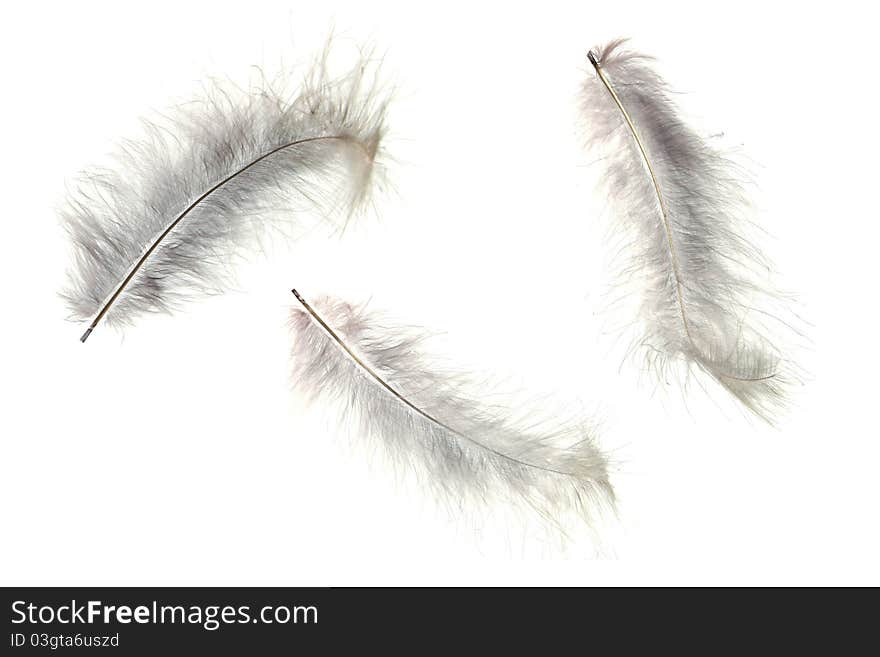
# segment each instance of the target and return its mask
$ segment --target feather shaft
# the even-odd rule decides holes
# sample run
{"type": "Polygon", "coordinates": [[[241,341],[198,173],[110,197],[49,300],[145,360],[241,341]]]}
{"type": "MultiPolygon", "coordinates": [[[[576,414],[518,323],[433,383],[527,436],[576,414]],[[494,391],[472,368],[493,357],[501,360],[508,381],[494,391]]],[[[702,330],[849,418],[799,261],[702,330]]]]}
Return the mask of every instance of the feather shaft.
{"type": "Polygon", "coordinates": [[[292,293],[309,314],[346,355],[361,369],[386,391],[412,411],[430,422],[462,439],[467,441],[504,459],[525,467],[531,467],[556,474],[573,476],[574,472],[566,472],[526,462],[492,448],[462,433],[418,407],[401,394],[384,379],[378,373],[359,357],[353,351],[345,342],[324,320],[294,288],[292,293]]]}
{"type": "Polygon", "coordinates": [[[303,308],[292,312],[291,323],[296,332],[293,350],[295,385],[310,396],[339,401],[343,417],[356,419],[365,438],[377,440],[391,460],[404,463],[440,494],[440,498],[458,507],[464,497],[484,501],[493,496],[518,500],[554,525],[560,514],[589,518],[594,507],[606,501],[613,506],[613,493],[607,474],[607,462],[582,422],[541,421],[532,413],[517,417],[473,400],[462,392],[471,378],[429,361],[418,346],[424,336],[393,331],[385,321],[339,301],[322,300],[320,313],[295,290],[291,291],[303,308]]]}
{"type": "Polygon", "coordinates": [[[350,137],[333,135],[335,136],[322,136],[299,139],[275,148],[253,160],[243,167],[234,172],[210,188],[195,200],[181,213],[175,218],[151,244],[135,264],[97,314],[80,339],[84,343],[113,304],[160,244],[191,211],[218,189],[264,160],[282,151],[311,142],[326,140],[352,141],[350,137]]]}
{"type": "Polygon", "coordinates": [[[625,121],[639,150],[649,174],[656,196],[663,222],[666,240],[676,285],[676,296],[683,327],[690,341],[693,342],[685,310],[682,288],[682,275],[677,253],[673,241],[669,220],[669,214],[666,202],[655,171],[643,142],[628,111],[606,75],[595,53],[591,49],[588,53],[588,57],[601,81],[613,100],[625,121]]]}
{"type": "Polygon", "coordinates": [[[216,80],[205,86],[202,96],[161,116],[158,123],[146,122],[143,138],[125,141],[114,155],[117,167],[86,171],[62,208],[62,222],[73,244],[73,265],[68,272],[68,284],[61,294],[71,311],[71,319],[90,323],[80,339],[84,343],[98,325],[131,325],[137,315],[170,312],[196,296],[220,294],[235,283],[233,266],[255,252],[266,253],[267,240],[279,236],[286,242],[309,231],[309,221],[341,214],[340,233],[354,215],[367,207],[372,191],[381,184],[383,143],[388,95],[379,88],[378,67],[368,65],[363,52],[357,66],[341,77],[330,78],[326,49],[294,91],[289,70],[272,82],[261,76],[246,89],[216,80]]]}

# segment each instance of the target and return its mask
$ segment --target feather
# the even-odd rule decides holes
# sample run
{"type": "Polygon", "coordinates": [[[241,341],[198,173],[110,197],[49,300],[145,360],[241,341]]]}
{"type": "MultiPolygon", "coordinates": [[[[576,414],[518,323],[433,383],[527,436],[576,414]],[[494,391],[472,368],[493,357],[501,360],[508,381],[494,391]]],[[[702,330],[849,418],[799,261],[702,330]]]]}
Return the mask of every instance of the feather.
{"type": "Polygon", "coordinates": [[[385,130],[386,96],[379,91],[374,68],[361,61],[346,77],[330,78],[326,52],[308,72],[297,93],[286,92],[287,76],[273,83],[263,77],[247,91],[219,82],[210,82],[202,98],[180,107],[156,123],[147,123],[145,139],[126,143],[115,157],[118,167],[85,174],[65,205],[61,219],[72,241],[74,254],[67,287],[62,293],[74,321],[93,321],[82,337],[83,343],[101,319],[114,326],[130,325],[143,313],[171,312],[193,296],[223,293],[234,281],[231,265],[261,247],[272,232],[290,237],[301,230],[305,216],[342,217],[342,227],[366,203],[382,163],[377,163],[385,130]]]}
{"type": "Polygon", "coordinates": [[[588,520],[597,509],[614,502],[606,461],[581,421],[545,429],[529,414],[521,422],[476,402],[461,392],[471,377],[461,374],[437,373],[444,370],[431,364],[420,348],[424,334],[388,328],[391,324],[375,314],[339,301],[325,298],[319,302],[320,314],[293,290],[303,309],[292,309],[294,386],[307,397],[338,403],[346,420],[354,424],[358,434],[381,445],[391,461],[406,471],[414,471],[441,499],[458,505],[463,500],[507,499],[520,502],[552,521],[571,513],[588,520]]]}
{"type": "Polygon", "coordinates": [[[604,167],[603,183],[626,233],[629,259],[624,267],[624,280],[635,281],[640,290],[640,344],[649,364],[663,379],[673,364],[684,364],[684,372],[696,368],[709,374],[748,409],[769,422],[784,407],[796,369],[775,344],[783,324],[779,317],[781,299],[767,278],[772,265],[746,233],[752,225],[742,169],[687,125],[670,97],[670,89],[652,67],[650,58],[626,49],[621,39],[589,52],[595,72],[585,83],[583,104],[588,146],[597,152],[604,167]]]}

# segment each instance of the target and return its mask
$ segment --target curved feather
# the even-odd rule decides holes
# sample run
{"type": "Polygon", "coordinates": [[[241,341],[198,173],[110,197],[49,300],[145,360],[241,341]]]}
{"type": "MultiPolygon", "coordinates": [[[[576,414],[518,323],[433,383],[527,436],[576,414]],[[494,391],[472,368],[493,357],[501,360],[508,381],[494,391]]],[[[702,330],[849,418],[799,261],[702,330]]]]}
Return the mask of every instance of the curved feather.
{"type": "Polygon", "coordinates": [[[769,422],[785,404],[793,369],[774,342],[774,310],[779,300],[768,283],[769,261],[747,236],[750,209],[740,168],[687,125],[671,98],[668,86],[652,67],[652,58],[627,50],[622,39],[590,51],[589,58],[597,73],[585,83],[583,108],[587,122],[587,145],[601,154],[605,186],[629,233],[629,257],[624,276],[638,279],[642,295],[640,315],[643,334],[640,340],[650,365],[663,373],[671,363],[683,361],[708,373],[747,408],[769,422]]]}
{"type": "Polygon", "coordinates": [[[374,72],[362,62],[348,75],[334,80],[327,74],[326,52],[295,93],[286,92],[287,80],[272,84],[264,78],[247,91],[217,82],[206,85],[204,97],[175,109],[158,123],[147,123],[145,139],[125,143],[116,157],[116,168],[87,174],[69,197],[61,219],[74,245],[74,263],[63,295],[75,321],[93,320],[82,341],[101,319],[115,326],[130,324],[143,313],[170,312],[192,296],[222,293],[233,281],[231,264],[262,246],[268,233],[278,232],[290,238],[302,230],[305,216],[340,217],[345,223],[367,200],[379,167],[377,160],[385,130],[386,98],[379,93],[374,72]]]}
{"type": "Polygon", "coordinates": [[[320,313],[293,291],[304,307],[291,312],[294,341],[292,354],[294,387],[311,399],[318,398],[339,404],[345,419],[354,423],[359,434],[380,444],[398,467],[415,470],[443,498],[457,501],[466,498],[483,501],[492,498],[509,498],[524,503],[549,520],[570,512],[587,519],[604,504],[613,504],[613,493],[608,477],[607,462],[582,422],[540,429],[533,416],[518,421],[474,401],[461,392],[469,378],[433,367],[419,345],[425,336],[396,327],[368,310],[330,299],[319,301],[320,313]]]}

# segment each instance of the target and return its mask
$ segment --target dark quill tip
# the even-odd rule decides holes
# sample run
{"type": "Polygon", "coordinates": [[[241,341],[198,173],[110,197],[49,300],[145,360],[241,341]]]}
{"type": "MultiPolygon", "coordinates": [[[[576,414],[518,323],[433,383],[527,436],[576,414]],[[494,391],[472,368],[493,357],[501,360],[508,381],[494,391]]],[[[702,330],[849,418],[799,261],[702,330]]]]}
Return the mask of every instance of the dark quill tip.
{"type": "Polygon", "coordinates": [[[93,331],[93,327],[89,327],[83,334],[80,339],[80,340],[84,344],[92,332],[93,331]]]}
{"type": "Polygon", "coordinates": [[[588,58],[591,63],[595,68],[599,68],[600,65],[595,52],[593,50],[589,50],[591,51],[588,51],[588,58]]]}
{"type": "Polygon", "coordinates": [[[310,308],[308,304],[305,300],[298,292],[295,288],[291,290],[292,293],[299,302],[307,309],[310,308]]]}

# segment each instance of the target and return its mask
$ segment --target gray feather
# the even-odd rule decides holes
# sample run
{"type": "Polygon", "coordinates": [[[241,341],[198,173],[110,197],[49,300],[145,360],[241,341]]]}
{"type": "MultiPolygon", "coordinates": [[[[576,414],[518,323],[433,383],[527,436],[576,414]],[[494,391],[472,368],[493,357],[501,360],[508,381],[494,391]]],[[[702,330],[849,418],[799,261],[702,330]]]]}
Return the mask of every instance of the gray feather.
{"type": "Polygon", "coordinates": [[[93,319],[157,238],[192,204],[209,191],[156,247],[109,308],[104,319],[115,326],[130,324],[143,313],[170,312],[194,296],[222,293],[233,282],[232,265],[261,247],[273,232],[291,238],[300,232],[305,216],[347,219],[366,203],[378,168],[377,157],[385,131],[385,102],[363,62],[343,78],[331,79],[327,72],[324,55],[294,94],[287,92],[288,78],[272,84],[262,77],[249,91],[218,82],[208,83],[202,98],[175,109],[156,123],[147,123],[145,138],[123,144],[113,169],[87,173],[70,196],[61,217],[75,249],[68,284],[62,294],[75,321],[93,319]],[[284,145],[307,140],[290,148],[284,145]]]}
{"type": "Polygon", "coordinates": [[[572,513],[589,520],[599,508],[614,502],[606,461],[583,422],[544,424],[528,413],[519,420],[464,395],[470,376],[452,373],[422,353],[423,334],[395,326],[381,317],[337,300],[323,299],[318,305],[321,318],[372,374],[356,362],[306,310],[294,309],[290,318],[295,337],[292,355],[294,387],[305,396],[336,404],[359,436],[378,444],[394,464],[413,473],[443,501],[459,506],[465,500],[484,502],[491,499],[518,502],[551,520],[572,513]]]}
{"type": "Polygon", "coordinates": [[[622,39],[590,52],[624,106],[647,153],[650,169],[622,112],[598,74],[590,75],[585,84],[583,106],[589,147],[601,156],[606,190],[620,218],[619,224],[626,235],[626,259],[622,281],[635,282],[641,298],[639,314],[641,331],[639,342],[649,366],[663,378],[677,363],[705,371],[752,412],[769,421],[786,405],[787,389],[794,380],[794,369],[776,344],[782,325],[776,313],[781,301],[767,278],[772,265],[748,236],[751,223],[744,171],[686,124],[670,97],[670,90],[651,65],[651,58],[627,50],[622,39]],[[652,168],[660,194],[651,181],[652,168]]]}

